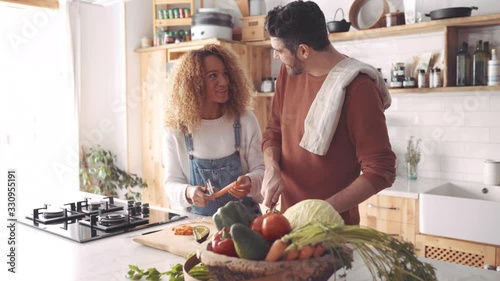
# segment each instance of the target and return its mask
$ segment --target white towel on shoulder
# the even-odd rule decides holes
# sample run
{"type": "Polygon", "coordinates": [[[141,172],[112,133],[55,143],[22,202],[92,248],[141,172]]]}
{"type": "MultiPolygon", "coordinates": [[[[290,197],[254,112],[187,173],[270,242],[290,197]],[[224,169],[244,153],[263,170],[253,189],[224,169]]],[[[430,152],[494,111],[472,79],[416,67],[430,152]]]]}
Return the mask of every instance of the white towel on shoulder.
{"type": "Polygon", "coordinates": [[[380,96],[385,110],[391,105],[391,98],[381,73],[372,66],[352,58],[346,58],[341,61],[331,69],[310,108],[304,122],[305,131],[299,146],[311,152],[322,156],[326,154],[336,130],[340,117],[345,96],[345,88],[361,73],[366,74],[373,80],[380,90],[380,96]]]}

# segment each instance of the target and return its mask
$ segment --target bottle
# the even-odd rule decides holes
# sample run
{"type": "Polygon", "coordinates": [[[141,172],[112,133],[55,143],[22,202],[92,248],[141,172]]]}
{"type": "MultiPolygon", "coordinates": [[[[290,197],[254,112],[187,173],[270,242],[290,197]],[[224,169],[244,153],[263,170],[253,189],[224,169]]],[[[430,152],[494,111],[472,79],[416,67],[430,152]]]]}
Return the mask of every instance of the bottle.
{"type": "Polygon", "coordinates": [[[425,73],[425,69],[419,69],[418,72],[418,78],[417,80],[418,84],[418,88],[425,88],[426,86],[426,80],[425,73]]]}
{"type": "Polygon", "coordinates": [[[491,60],[488,61],[488,85],[500,85],[500,60],[498,60],[496,52],[496,49],[491,49],[491,60]]]}
{"type": "Polygon", "coordinates": [[[489,41],[484,41],[483,44],[484,47],[483,48],[486,54],[487,61],[488,60],[492,59],[491,58],[491,54],[489,45],[489,41]]]}
{"type": "Polygon", "coordinates": [[[442,87],[441,71],[440,68],[436,68],[434,71],[433,76],[433,83],[434,87],[442,87]]]}
{"type": "Polygon", "coordinates": [[[473,55],[473,85],[486,85],[487,75],[486,77],[487,67],[487,60],[486,56],[488,55],[484,51],[482,39],[477,41],[476,49],[473,55]]]}
{"type": "Polygon", "coordinates": [[[433,88],[435,87],[434,80],[435,76],[434,78],[435,69],[431,69],[430,71],[429,78],[429,88],[433,88]]]}
{"type": "Polygon", "coordinates": [[[468,45],[466,42],[462,42],[461,46],[456,58],[457,72],[456,82],[456,86],[469,86],[472,84],[471,81],[471,59],[470,55],[468,51],[468,45]]]}

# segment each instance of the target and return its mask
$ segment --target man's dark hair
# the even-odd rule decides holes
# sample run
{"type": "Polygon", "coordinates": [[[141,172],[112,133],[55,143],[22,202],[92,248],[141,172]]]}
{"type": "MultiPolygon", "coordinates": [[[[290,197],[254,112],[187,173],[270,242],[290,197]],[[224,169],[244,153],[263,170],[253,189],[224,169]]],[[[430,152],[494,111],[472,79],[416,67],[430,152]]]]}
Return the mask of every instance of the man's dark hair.
{"type": "Polygon", "coordinates": [[[325,17],[319,6],[315,2],[298,0],[290,3],[284,6],[278,6],[268,12],[265,22],[265,28],[271,37],[276,37],[281,39],[286,48],[294,54],[300,44],[305,44],[317,51],[323,50],[330,44],[326,27],[325,17]]]}

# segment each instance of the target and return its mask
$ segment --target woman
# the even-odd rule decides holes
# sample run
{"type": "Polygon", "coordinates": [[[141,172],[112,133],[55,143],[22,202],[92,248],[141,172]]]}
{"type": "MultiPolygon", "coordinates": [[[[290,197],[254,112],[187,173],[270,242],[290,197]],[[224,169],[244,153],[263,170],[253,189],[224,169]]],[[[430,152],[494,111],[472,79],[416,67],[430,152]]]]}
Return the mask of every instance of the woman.
{"type": "Polygon", "coordinates": [[[164,186],[172,208],[181,208],[200,215],[213,215],[218,208],[233,200],[239,200],[253,212],[258,215],[261,209],[257,203],[263,202],[260,191],[264,170],[263,158],[260,146],[261,142],[261,131],[255,116],[248,108],[253,101],[252,88],[243,71],[235,54],[223,47],[216,45],[207,45],[200,49],[191,51],[183,55],[174,72],[170,77],[165,109],[166,131],[163,143],[165,173],[164,186]],[[209,190],[207,186],[210,182],[216,191],[235,181],[237,182],[228,193],[214,200],[207,197],[209,190]]]}

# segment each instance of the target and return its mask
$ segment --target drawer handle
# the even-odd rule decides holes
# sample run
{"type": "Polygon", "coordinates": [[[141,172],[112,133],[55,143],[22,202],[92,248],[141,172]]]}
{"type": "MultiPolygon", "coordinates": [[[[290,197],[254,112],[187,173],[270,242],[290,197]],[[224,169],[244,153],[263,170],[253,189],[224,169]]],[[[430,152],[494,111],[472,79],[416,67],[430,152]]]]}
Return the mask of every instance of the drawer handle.
{"type": "Polygon", "coordinates": [[[399,208],[397,207],[387,207],[374,205],[370,203],[369,205],[368,203],[368,207],[371,208],[385,209],[390,210],[399,210],[399,208]]]}

